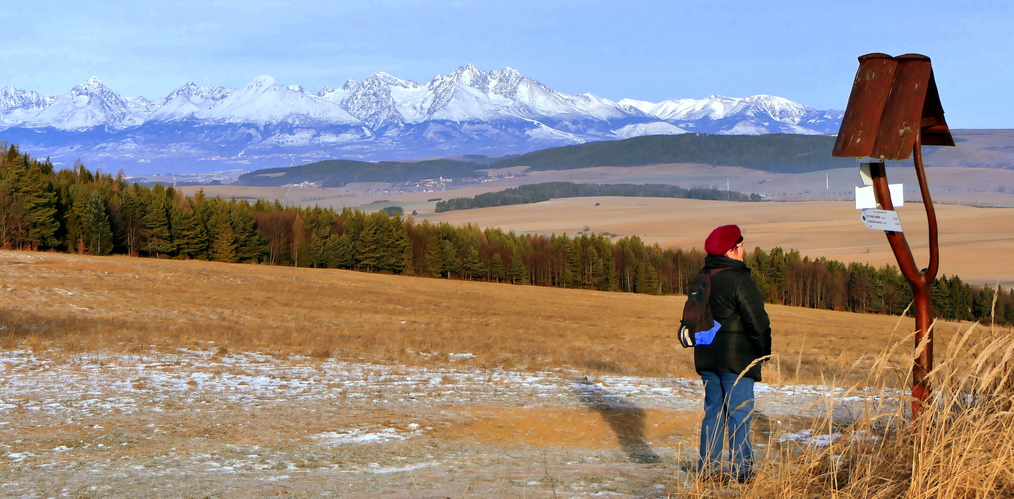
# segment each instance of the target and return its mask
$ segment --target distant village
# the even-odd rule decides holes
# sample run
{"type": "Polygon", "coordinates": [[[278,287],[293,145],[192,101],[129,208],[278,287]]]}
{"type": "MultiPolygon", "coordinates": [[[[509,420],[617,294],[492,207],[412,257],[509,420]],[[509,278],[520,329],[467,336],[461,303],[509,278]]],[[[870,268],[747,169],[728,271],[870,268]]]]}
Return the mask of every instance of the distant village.
{"type": "MultiPolygon", "coordinates": [[[[379,187],[380,182],[366,182],[372,186],[364,190],[368,192],[386,193],[391,192],[436,192],[467,185],[484,183],[502,179],[508,179],[516,177],[513,173],[495,173],[491,176],[454,178],[442,177],[422,179],[395,184],[387,184],[383,187],[379,187]]],[[[187,174],[157,174],[129,177],[128,180],[149,185],[156,183],[175,186],[226,185],[234,182],[247,171],[228,171],[222,172],[187,174]]],[[[322,181],[304,181],[304,182],[284,184],[279,187],[290,188],[321,189],[325,188],[322,181]]]]}
{"type": "MultiPolygon", "coordinates": [[[[476,177],[465,177],[457,179],[444,177],[431,178],[394,184],[382,189],[370,189],[370,191],[385,193],[390,192],[431,192],[444,191],[455,186],[460,186],[490,182],[496,180],[513,178],[514,174],[496,174],[492,176],[476,177]]],[[[280,187],[293,188],[323,188],[322,182],[317,182],[305,181],[300,183],[285,184],[280,187]]]]}

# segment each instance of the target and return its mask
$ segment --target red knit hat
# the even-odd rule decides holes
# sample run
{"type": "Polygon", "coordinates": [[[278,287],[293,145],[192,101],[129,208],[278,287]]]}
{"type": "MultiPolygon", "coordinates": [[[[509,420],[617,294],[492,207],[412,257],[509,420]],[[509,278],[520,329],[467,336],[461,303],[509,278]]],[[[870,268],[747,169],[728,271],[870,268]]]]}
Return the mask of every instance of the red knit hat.
{"type": "Polygon", "coordinates": [[[704,247],[706,252],[711,255],[723,255],[734,247],[738,243],[743,240],[740,228],[736,225],[725,225],[714,229],[706,239],[704,247]]]}

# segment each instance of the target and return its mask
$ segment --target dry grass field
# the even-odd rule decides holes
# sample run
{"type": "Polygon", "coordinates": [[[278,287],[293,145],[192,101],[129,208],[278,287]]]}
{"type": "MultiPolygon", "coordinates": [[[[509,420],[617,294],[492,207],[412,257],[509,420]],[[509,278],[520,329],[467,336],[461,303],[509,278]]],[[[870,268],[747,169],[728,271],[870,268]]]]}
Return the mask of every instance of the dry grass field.
{"type": "Polygon", "coordinates": [[[776,349],[760,386],[755,440],[763,464],[760,479],[747,486],[697,481],[686,469],[695,456],[700,397],[690,351],[678,348],[673,327],[683,298],[530,287],[285,267],[0,251],[0,460],[0,497],[573,497],[609,495],[625,497],[869,497],[988,497],[976,491],[1014,493],[1014,436],[1001,410],[981,400],[1010,401],[1011,332],[963,324],[936,324],[943,423],[933,422],[934,440],[913,446],[910,430],[904,430],[907,370],[912,356],[911,319],[770,306],[776,349]]]}
{"type": "MultiPolygon", "coordinates": [[[[622,236],[637,235],[649,243],[658,243],[664,247],[700,248],[713,227],[729,223],[741,225],[747,247],[758,246],[766,250],[778,246],[795,249],[812,258],[825,257],[845,262],[862,262],[877,265],[897,263],[882,231],[871,230],[862,223],[852,201],[831,201],[740,203],[678,199],[606,197],[560,199],[535,204],[456,211],[427,216],[429,220],[454,224],[475,223],[482,227],[498,227],[519,232],[575,234],[579,231],[605,232],[622,236]]],[[[937,205],[935,209],[939,226],[940,274],[958,275],[966,282],[995,285],[998,281],[1006,290],[1014,286],[1014,262],[1009,255],[1014,245],[1014,211],[1007,208],[980,208],[958,205],[937,205]]],[[[928,265],[928,231],[924,205],[911,203],[897,209],[917,264],[928,265]]]]}

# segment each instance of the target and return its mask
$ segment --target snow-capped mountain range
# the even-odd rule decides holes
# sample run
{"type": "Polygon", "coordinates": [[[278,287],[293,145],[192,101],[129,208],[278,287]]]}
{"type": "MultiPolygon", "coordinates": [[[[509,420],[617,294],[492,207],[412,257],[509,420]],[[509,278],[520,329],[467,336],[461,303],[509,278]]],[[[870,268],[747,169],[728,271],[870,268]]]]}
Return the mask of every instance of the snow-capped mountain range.
{"type": "Polygon", "coordinates": [[[19,144],[25,152],[66,165],[80,158],[87,166],[108,171],[121,168],[135,174],[158,171],[193,172],[238,168],[253,169],[337,158],[383,160],[471,154],[508,154],[589,141],[621,139],[644,135],[689,133],[732,134],[796,133],[820,134],[837,132],[843,112],[835,110],[820,111],[776,96],[758,95],[739,98],[712,96],[702,99],[671,99],[657,103],[628,99],[614,101],[589,94],[571,95],[557,92],[511,68],[486,72],[470,64],[422,84],[378,72],[360,82],[350,80],[342,86],[311,93],[296,85],[287,86],[268,76],[258,77],[242,88],[200,87],[190,82],[156,101],[122,96],[94,77],[61,95],[47,97],[11,87],[0,88],[0,140],[19,144]]]}

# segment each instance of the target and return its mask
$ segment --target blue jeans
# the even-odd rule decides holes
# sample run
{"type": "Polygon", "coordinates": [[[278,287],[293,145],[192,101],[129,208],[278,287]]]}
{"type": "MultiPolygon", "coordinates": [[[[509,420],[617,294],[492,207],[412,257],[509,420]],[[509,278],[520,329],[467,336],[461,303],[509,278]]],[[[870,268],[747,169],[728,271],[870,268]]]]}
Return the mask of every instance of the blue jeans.
{"type": "Polygon", "coordinates": [[[705,391],[704,404],[705,414],[701,427],[699,468],[705,475],[714,475],[720,472],[725,437],[727,432],[734,475],[741,481],[751,478],[753,474],[753,456],[749,434],[754,404],[754,380],[747,377],[738,378],[737,374],[702,371],[701,375],[705,391]]]}

